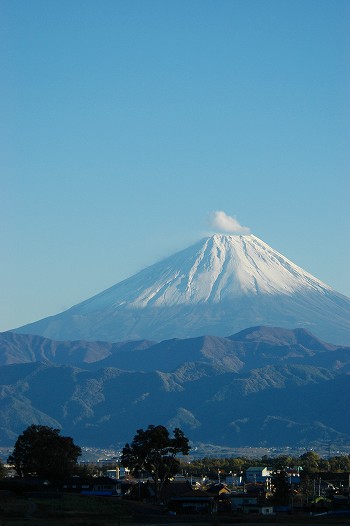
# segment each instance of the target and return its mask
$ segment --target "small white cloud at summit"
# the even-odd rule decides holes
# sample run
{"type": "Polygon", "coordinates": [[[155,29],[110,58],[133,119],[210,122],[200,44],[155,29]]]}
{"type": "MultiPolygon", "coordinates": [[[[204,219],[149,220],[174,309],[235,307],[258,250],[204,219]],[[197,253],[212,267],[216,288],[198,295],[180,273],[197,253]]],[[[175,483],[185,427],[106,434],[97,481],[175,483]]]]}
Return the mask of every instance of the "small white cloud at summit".
{"type": "Polygon", "coordinates": [[[223,211],[214,211],[211,215],[211,226],[216,230],[225,232],[229,233],[250,234],[250,228],[243,226],[238,222],[236,218],[227,214],[223,211]]]}

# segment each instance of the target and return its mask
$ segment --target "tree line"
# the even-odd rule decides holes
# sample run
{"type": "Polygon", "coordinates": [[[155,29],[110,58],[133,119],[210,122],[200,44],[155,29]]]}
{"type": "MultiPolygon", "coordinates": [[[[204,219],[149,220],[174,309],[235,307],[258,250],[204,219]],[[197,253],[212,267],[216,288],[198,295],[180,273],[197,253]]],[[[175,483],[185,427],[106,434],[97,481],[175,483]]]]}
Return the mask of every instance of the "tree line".
{"type": "MultiPolygon", "coordinates": [[[[283,455],[274,457],[264,456],[260,458],[237,457],[221,458],[205,458],[188,461],[184,459],[190,452],[189,440],[178,427],[171,432],[162,425],[150,425],[146,430],[139,429],[130,443],[125,443],[120,460],[121,465],[129,468],[133,476],[139,478],[141,473],[146,472],[153,480],[156,493],[160,494],[165,483],[176,474],[181,472],[187,476],[206,476],[215,480],[219,477],[244,471],[248,468],[255,465],[267,466],[274,471],[301,468],[304,474],[310,474],[318,472],[350,472],[350,455],[337,455],[326,459],[311,450],[298,457],[283,455]]],[[[71,437],[61,436],[60,430],[45,426],[32,424],[18,437],[7,463],[13,466],[18,476],[22,478],[30,476],[49,480],[54,485],[73,475],[86,474],[78,462],[82,452],[80,447],[76,445],[71,437]]],[[[4,477],[7,472],[0,461],[0,477],[4,477]]]]}
{"type": "Polygon", "coordinates": [[[222,475],[226,474],[243,472],[250,467],[255,466],[265,466],[270,468],[274,471],[289,469],[301,470],[306,473],[327,472],[350,472],[350,455],[337,455],[327,458],[322,457],[314,451],[308,451],[299,456],[282,455],[271,457],[265,455],[259,458],[245,457],[219,457],[215,458],[207,457],[193,460],[189,463],[183,462],[182,467],[183,471],[190,475],[197,476],[204,474],[212,478],[218,477],[218,471],[222,475]]]}

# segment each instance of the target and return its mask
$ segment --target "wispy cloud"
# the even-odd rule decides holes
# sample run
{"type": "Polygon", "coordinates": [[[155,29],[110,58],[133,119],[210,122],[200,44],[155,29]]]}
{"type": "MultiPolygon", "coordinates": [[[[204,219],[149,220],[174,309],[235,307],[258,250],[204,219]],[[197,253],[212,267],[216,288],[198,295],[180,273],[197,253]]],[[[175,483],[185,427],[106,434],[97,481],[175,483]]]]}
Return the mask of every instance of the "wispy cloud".
{"type": "Polygon", "coordinates": [[[236,218],[227,214],[223,211],[214,211],[211,215],[211,226],[212,228],[221,232],[233,233],[248,234],[250,233],[250,228],[241,225],[236,218]]]}

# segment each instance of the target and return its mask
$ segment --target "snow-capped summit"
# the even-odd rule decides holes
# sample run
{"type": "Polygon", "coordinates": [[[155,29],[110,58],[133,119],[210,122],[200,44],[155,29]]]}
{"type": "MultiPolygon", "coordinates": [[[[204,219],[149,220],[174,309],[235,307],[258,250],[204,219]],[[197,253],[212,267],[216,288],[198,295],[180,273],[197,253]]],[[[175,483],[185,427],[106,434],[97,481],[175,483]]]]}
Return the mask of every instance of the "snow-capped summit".
{"type": "Polygon", "coordinates": [[[272,325],[290,328],[305,327],[321,337],[334,343],[350,344],[350,300],[299,267],[253,235],[230,235],[216,234],[143,270],[135,275],[58,315],[18,328],[16,332],[37,334],[56,339],[79,339],[112,341],[143,338],[161,340],[176,337],[187,337],[208,334],[225,336],[254,325],[272,325]]]}
{"type": "Polygon", "coordinates": [[[136,275],[110,288],[80,305],[80,309],[87,313],[101,308],[126,306],[139,309],[149,306],[166,307],[177,305],[192,305],[200,303],[216,304],[223,301],[236,299],[243,295],[272,294],[291,294],[300,290],[304,287],[311,290],[331,290],[329,287],[289,261],[254,235],[230,235],[216,234],[158,263],[147,268],[136,275]]]}

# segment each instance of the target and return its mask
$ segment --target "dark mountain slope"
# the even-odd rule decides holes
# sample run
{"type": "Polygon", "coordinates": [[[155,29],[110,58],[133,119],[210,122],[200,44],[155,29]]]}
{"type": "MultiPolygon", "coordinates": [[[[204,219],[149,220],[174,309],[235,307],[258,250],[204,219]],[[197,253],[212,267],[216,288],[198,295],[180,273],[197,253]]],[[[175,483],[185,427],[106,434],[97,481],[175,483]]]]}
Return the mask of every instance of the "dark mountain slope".
{"type": "Polygon", "coordinates": [[[108,357],[123,351],[128,352],[134,350],[147,348],[153,343],[145,340],[139,341],[131,341],[115,343],[106,342],[68,341],[57,341],[35,335],[19,334],[8,332],[0,333],[0,365],[6,365],[41,361],[43,362],[48,361],[56,364],[78,366],[85,365],[100,361],[108,357]]]}
{"type": "Polygon", "coordinates": [[[179,425],[192,440],[227,445],[298,445],[317,440],[350,441],[348,397],[350,376],[346,375],[339,376],[321,368],[306,366],[276,366],[255,370],[245,376],[230,372],[218,375],[216,369],[209,366],[192,364],[192,380],[180,370],[173,373],[155,373],[127,372],[111,368],[88,372],[67,367],[38,364],[36,372],[29,371],[23,380],[1,388],[0,407],[0,428],[6,430],[6,437],[12,437],[29,424],[39,422],[58,427],[81,443],[102,446],[128,441],[137,429],[155,422],[167,425],[179,425]],[[275,435],[277,425],[279,435],[275,435]]]}
{"type": "Polygon", "coordinates": [[[273,327],[256,327],[228,338],[208,336],[186,339],[176,339],[155,343],[147,341],[111,344],[103,342],[56,342],[38,337],[3,333],[0,339],[0,351],[3,361],[24,362],[0,366],[0,429],[4,441],[10,441],[32,423],[40,423],[57,427],[83,445],[107,446],[128,441],[137,429],[156,423],[181,427],[193,441],[225,445],[304,445],[327,440],[339,444],[350,443],[350,419],[348,399],[350,376],[350,348],[324,343],[306,331],[281,329],[273,327]]]}
{"type": "Polygon", "coordinates": [[[236,396],[229,396],[233,392],[229,389],[224,400],[217,397],[205,402],[201,408],[197,408],[196,415],[200,421],[206,414],[207,418],[206,425],[220,431],[220,443],[246,444],[252,446],[257,444],[274,445],[296,445],[308,447],[316,443],[325,443],[330,441],[345,444],[349,444],[349,423],[350,413],[347,399],[350,387],[350,375],[339,378],[335,378],[325,382],[318,382],[301,386],[276,390],[268,389],[246,395],[243,399],[236,396]],[[221,425],[224,421],[228,424],[221,425]]]}
{"type": "Polygon", "coordinates": [[[297,328],[292,330],[280,327],[262,326],[248,328],[233,335],[227,338],[236,342],[243,342],[247,343],[252,342],[259,343],[260,345],[265,344],[272,346],[293,346],[298,345],[311,350],[317,351],[334,350],[337,346],[324,342],[307,330],[302,328],[297,328]]]}
{"type": "Polygon", "coordinates": [[[241,369],[243,365],[237,356],[235,344],[224,338],[209,336],[202,336],[197,338],[167,340],[151,346],[146,349],[134,349],[133,352],[123,351],[112,355],[94,366],[111,366],[131,370],[153,371],[156,370],[170,372],[188,361],[206,363],[216,368],[218,372],[237,371],[241,369]]]}
{"type": "Polygon", "coordinates": [[[158,343],[146,341],[110,343],[102,342],[59,342],[31,335],[15,335],[9,332],[0,334],[0,364],[43,361],[93,370],[103,367],[114,367],[127,370],[152,371],[158,370],[166,372],[170,372],[189,362],[208,364],[216,369],[218,374],[229,371],[235,372],[248,371],[253,368],[277,364],[295,363],[316,364],[324,366],[336,366],[335,361],[339,361],[338,367],[348,363],[349,347],[332,345],[321,341],[307,331],[300,329],[289,330],[272,327],[256,327],[226,338],[211,336],[202,336],[195,338],[166,340],[158,343]]]}

